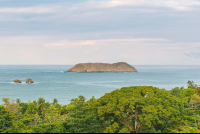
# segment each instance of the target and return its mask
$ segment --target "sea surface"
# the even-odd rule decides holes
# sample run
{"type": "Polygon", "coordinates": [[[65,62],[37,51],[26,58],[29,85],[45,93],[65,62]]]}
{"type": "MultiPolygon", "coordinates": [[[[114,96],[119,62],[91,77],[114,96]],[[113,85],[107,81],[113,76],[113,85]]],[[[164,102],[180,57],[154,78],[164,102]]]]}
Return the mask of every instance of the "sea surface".
{"type": "Polygon", "coordinates": [[[181,66],[173,65],[133,65],[138,71],[137,73],[133,72],[127,73],[103,72],[105,73],[72,73],[70,72],[66,73],[62,72],[74,66],[72,65],[0,65],[0,104],[2,104],[2,98],[7,98],[14,99],[20,98],[22,102],[28,102],[28,100],[38,100],[39,97],[42,97],[46,99],[46,101],[52,102],[54,98],[58,98],[60,105],[69,104],[72,98],[77,98],[80,94],[89,99],[93,97],[98,98],[111,91],[122,87],[137,86],[143,85],[152,86],[156,87],[163,88],[170,90],[175,87],[179,87],[184,86],[186,89],[188,80],[193,80],[195,83],[200,85],[200,65],[179,65],[181,66]],[[36,83],[30,84],[25,84],[26,78],[31,78],[36,83]],[[14,79],[18,79],[22,81],[22,84],[13,83],[14,79]]]}

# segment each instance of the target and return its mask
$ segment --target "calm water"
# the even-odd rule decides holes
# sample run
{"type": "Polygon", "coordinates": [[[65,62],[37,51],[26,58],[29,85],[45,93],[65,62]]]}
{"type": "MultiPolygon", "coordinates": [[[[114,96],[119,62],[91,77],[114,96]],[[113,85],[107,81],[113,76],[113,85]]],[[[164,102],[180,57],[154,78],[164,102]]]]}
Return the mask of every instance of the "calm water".
{"type": "Polygon", "coordinates": [[[192,79],[195,83],[200,84],[200,66],[165,66],[133,65],[138,71],[138,73],[62,73],[73,66],[71,65],[0,65],[0,103],[2,103],[2,97],[6,98],[15,99],[20,98],[24,102],[36,100],[40,97],[44,97],[47,101],[52,102],[53,98],[57,98],[60,104],[69,104],[69,100],[77,97],[80,95],[82,95],[89,99],[93,96],[96,98],[98,98],[102,96],[106,93],[116,89],[120,89],[121,87],[136,86],[145,85],[149,85],[169,90],[175,87],[180,87],[182,86],[187,87],[187,81],[192,79]],[[26,78],[30,78],[34,80],[35,84],[26,84],[25,82],[26,78]],[[19,79],[23,82],[20,84],[13,83],[14,79],[19,79]]]}

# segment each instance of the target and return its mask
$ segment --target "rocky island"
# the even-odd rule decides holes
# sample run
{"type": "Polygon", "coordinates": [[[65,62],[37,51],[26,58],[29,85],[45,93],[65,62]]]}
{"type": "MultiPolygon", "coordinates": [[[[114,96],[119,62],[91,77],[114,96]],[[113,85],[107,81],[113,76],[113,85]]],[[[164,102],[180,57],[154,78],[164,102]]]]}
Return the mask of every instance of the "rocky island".
{"type": "Polygon", "coordinates": [[[34,83],[34,81],[32,79],[28,78],[26,79],[26,83],[34,83]]]}
{"type": "Polygon", "coordinates": [[[14,83],[21,83],[21,80],[16,79],[15,78],[14,83]]]}
{"type": "Polygon", "coordinates": [[[64,72],[137,72],[137,70],[133,67],[125,62],[119,62],[117,63],[110,64],[108,63],[81,63],[77,64],[73,67],[69,69],[66,71],[64,72]]]}

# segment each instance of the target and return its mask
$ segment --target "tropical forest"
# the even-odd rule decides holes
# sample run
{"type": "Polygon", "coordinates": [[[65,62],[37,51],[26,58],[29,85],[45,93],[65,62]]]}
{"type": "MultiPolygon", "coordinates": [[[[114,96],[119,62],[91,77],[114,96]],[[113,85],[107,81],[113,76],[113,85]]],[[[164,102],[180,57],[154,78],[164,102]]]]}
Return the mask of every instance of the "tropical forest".
{"type": "Polygon", "coordinates": [[[38,100],[23,102],[19,99],[14,100],[9,98],[3,98],[0,107],[0,132],[3,133],[198,133],[200,128],[200,88],[194,82],[189,80],[186,88],[182,87],[176,87],[170,90],[162,89],[151,86],[140,86],[122,87],[104,95],[97,99],[93,98],[87,99],[81,95],[76,98],[70,100],[70,104],[63,105],[59,104],[59,100],[55,98],[50,102],[46,101],[45,98],[38,98],[38,100]]]}

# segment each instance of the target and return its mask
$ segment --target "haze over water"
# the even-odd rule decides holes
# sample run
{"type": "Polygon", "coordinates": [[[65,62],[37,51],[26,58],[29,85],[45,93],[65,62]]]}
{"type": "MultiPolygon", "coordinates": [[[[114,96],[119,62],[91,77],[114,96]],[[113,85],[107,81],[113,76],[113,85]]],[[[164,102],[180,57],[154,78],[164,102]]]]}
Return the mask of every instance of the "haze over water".
{"type": "Polygon", "coordinates": [[[93,97],[98,98],[102,96],[106,93],[110,92],[116,89],[120,89],[121,87],[136,86],[145,85],[157,87],[162,88],[169,90],[175,87],[180,87],[182,86],[187,87],[187,80],[193,80],[196,84],[200,85],[200,65],[136,65],[132,65],[137,69],[138,73],[133,72],[129,73],[116,73],[110,72],[106,73],[66,73],[62,72],[74,66],[72,65],[0,65],[0,101],[2,104],[2,97],[6,98],[15,99],[20,98],[24,102],[36,100],[40,97],[44,97],[47,101],[52,102],[54,98],[58,99],[60,104],[69,104],[71,98],[77,98],[80,94],[89,99],[93,97]],[[34,80],[35,84],[26,84],[25,82],[26,78],[30,78],[34,80]],[[23,83],[19,84],[13,83],[14,79],[19,79],[23,83]]]}

